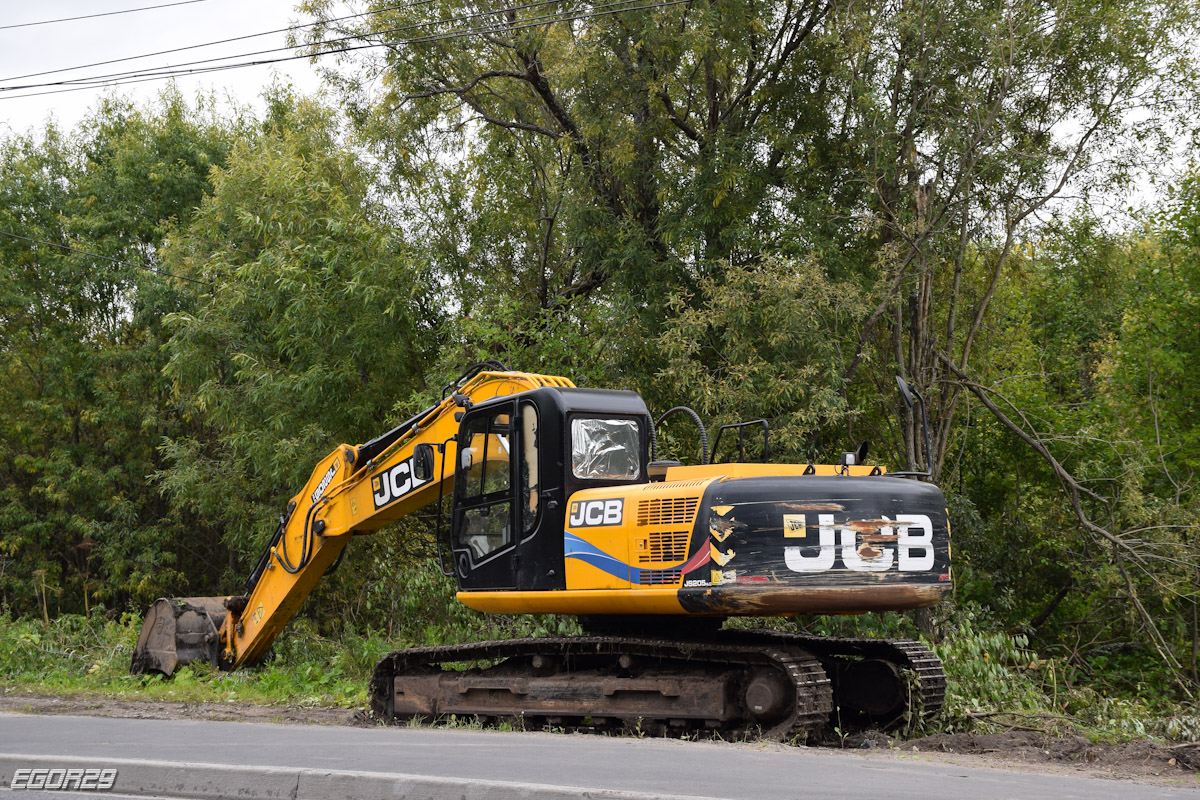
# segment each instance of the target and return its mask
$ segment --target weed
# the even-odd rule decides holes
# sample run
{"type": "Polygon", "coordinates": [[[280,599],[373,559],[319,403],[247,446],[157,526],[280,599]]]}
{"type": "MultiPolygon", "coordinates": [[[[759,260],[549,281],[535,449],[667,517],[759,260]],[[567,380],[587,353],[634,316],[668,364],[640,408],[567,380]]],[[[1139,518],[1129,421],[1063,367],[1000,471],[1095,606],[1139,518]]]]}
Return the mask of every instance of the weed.
{"type": "MultiPolygon", "coordinates": [[[[568,618],[491,618],[445,609],[439,623],[401,630],[400,641],[388,641],[381,633],[345,630],[336,638],[321,636],[310,620],[296,620],[278,641],[273,661],[227,674],[198,661],[181,668],[172,679],[127,674],[142,619],[129,613],[117,619],[64,615],[47,623],[40,618],[13,619],[0,613],[0,690],[57,694],[96,694],[115,698],[203,702],[365,707],[367,683],[375,663],[395,647],[539,634],[565,635],[577,632],[576,622],[568,618]]],[[[909,734],[968,731],[999,731],[1016,727],[1085,736],[1096,742],[1148,737],[1190,742],[1200,738],[1200,706],[1154,701],[1130,692],[1120,694],[1067,679],[1078,674],[1068,664],[1031,653],[1025,638],[1004,633],[976,606],[965,605],[942,624],[942,643],[935,645],[947,673],[946,703],[940,717],[922,724],[913,714],[909,734]]],[[[904,615],[886,614],[846,619],[809,620],[804,628],[811,633],[915,637],[916,631],[904,615]]],[[[624,726],[623,735],[640,738],[656,734],[640,718],[624,726]]],[[[476,719],[453,717],[438,724],[456,728],[480,728],[476,719]]],[[[524,718],[497,719],[499,730],[527,730],[524,718]]],[[[740,625],[759,627],[763,620],[745,620],[740,625]]],[[[838,726],[833,734],[843,740],[846,732],[838,726]]],[[[778,625],[798,627],[796,622],[776,621],[778,625]]]]}

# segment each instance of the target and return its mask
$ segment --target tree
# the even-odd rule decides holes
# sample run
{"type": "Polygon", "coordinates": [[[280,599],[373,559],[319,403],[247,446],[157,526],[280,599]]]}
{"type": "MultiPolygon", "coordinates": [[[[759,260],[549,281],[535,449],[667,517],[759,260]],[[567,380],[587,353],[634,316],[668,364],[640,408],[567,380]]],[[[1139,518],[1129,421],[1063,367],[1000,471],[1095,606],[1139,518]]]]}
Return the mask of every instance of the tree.
{"type": "Polygon", "coordinates": [[[98,601],[121,607],[130,597],[144,602],[171,587],[213,581],[224,557],[211,549],[203,520],[172,514],[146,477],[162,464],[155,446],[163,431],[178,429],[161,371],[161,316],[188,303],[186,285],[157,272],[163,232],[170,222],[185,221],[206,190],[209,167],[225,158],[235,123],[220,117],[205,100],[190,108],[177,93],[166,92],[155,108],[141,110],[117,99],[105,101],[80,129],[68,135],[49,124],[41,135],[12,136],[0,144],[0,231],[0,269],[4,270],[0,355],[2,422],[0,426],[0,481],[4,602],[17,610],[87,610],[98,601]]]}
{"type": "Polygon", "coordinates": [[[185,414],[206,423],[198,433],[168,437],[163,449],[170,464],[157,477],[173,501],[220,525],[229,546],[248,562],[272,531],[271,521],[319,459],[341,442],[362,443],[386,429],[388,419],[424,386],[422,364],[436,346],[440,315],[420,255],[397,237],[383,208],[372,200],[369,174],[362,162],[338,142],[336,114],[316,102],[276,92],[261,132],[236,144],[225,167],[212,173],[213,189],[189,224],[173,233],[163,256],[168,269],[209,285],[192,308],[169,316],[166,373],[185,414]]]}

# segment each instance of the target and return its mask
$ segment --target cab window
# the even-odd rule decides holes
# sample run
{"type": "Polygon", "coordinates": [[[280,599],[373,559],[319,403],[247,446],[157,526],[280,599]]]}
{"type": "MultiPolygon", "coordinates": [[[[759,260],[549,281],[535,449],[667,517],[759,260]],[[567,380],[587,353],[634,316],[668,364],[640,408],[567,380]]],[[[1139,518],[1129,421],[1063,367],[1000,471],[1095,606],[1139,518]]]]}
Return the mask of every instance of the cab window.
{"type": "Polygon", "coordinates": [[[524,402],[520,406],[521,460],[520,467],[521,489],[521,508],[524,533],[529,533],[535,526],[539,505],[539,494],[538,421],[537,412],[532,403],[524,402]]]}
{"type": "Polygon", "coordinates": [[[511,418],[509,413],[499,413],[475,419],[468,424],[464,441],[459,450],[459,456],[465,475],[463,494],[464,499],[475,498],[507,490],[510,485],[510,464],[511,418]]]}
{"type": "Polygon", "coordinates": [[[479,417],[470,421],[463,433],[459,449],[462,513],[458,530],[458,545],[469,550],[474,561],[478,562],[512,543],[511,518],[511,471],[512,415],[506,411],[479,417]]]}
{"type": "Polygon", "coordinates": [[[640,477],[641,430],[638,420],[628,419],[589,417],[575,417],[571,423],[571,440],[572,470],[575,477],[585,479],[634,480],[640,477]]]}

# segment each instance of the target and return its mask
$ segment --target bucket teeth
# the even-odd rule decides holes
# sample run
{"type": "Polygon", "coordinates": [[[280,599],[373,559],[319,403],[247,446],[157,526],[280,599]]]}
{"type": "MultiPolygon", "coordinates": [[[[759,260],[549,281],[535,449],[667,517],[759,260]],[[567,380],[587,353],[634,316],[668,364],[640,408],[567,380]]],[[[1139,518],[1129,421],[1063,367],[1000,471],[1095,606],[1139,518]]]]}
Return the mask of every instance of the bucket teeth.
{"type": "Polygon", "coordinates": [[[197,661],[207,661],[215,666],[219,664],[220,642],[219,631],[227,613],[225,602],[228,597],[202,597],[198,598],[160,598],[153,603],[148,611],[131,660],[130,669],[131,674],[144,674],[156,672],[169,676],[180,666],[197,661]]]}

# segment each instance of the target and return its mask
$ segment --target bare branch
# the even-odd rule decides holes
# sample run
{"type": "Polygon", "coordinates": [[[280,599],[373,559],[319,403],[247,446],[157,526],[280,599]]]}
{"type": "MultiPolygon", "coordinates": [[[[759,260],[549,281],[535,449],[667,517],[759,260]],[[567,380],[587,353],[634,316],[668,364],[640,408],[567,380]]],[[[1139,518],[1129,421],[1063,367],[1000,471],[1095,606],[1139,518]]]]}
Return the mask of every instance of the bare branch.
{"type": "Polygon", "coordinates": [[[445,86],[405,95],[403,102],[421,98],[426,98],[448,94],[455,94],[461,96],[475,89],[481,82],[493,78],[502,77],[521,80],[527,80],[526,73],[502,70],[492,70],[480,74],[463,86],[445,86]]]}
{"type": "Polygon", "coordinates": [[[1008,417],[991,399],[987,388],[973,381],[946,354],[938,352],[937,357],[992,414],[996,419],[1039,454],[1051,467],[1067,492],[1073,512],[1081,528],[1108,543],[1112,548],[1115,563],[1125,584],[1128,597],[1142,621],[1148,635],[1163,661],[1171,671],[1177,683],[1190,699],[1192,693],[1183,677],[1181,665],[1172,654],[1153,617],[1141,602],[1124,562],[1126,558],[1141,566],[1143,558],[1137,547],[1122,535],[1115,534],[1092,520],[1083,507],[1081,496],[1099,497],[1081,485],[1049,451],[1042,442],[1008,417]]]}

